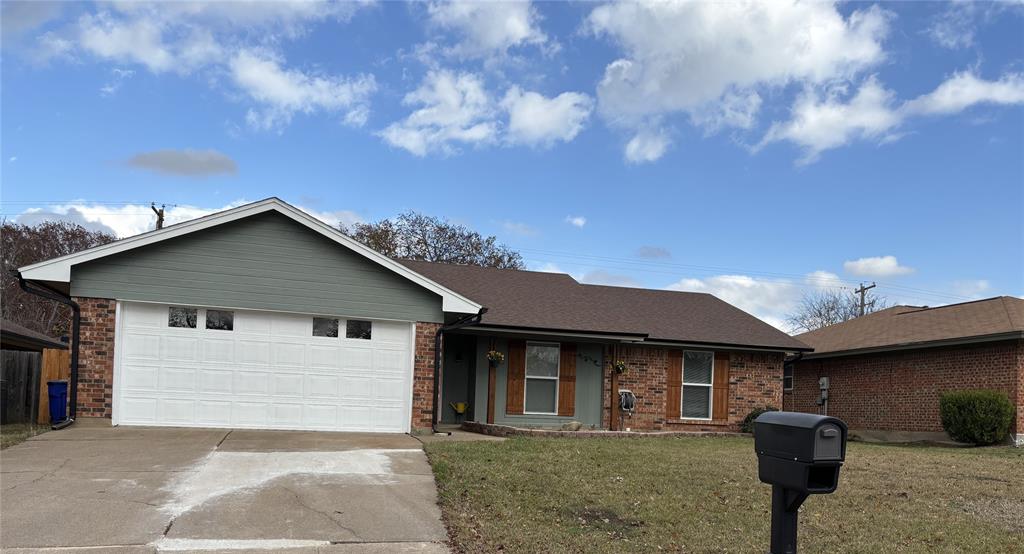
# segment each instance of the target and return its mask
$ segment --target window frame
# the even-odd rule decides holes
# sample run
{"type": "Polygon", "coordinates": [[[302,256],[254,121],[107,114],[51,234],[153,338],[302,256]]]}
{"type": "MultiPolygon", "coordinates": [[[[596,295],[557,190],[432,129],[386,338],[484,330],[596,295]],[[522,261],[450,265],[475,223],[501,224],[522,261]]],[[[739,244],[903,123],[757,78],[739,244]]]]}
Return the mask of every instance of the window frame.
{"type": "Polygon", "coordinates": [[[558,351],[556,358],[556,372],[555,376],[530,376],[528,369],[528,354],[524,351],[524,364],[523,403],[523,415],[531,415],[554,416],[558,416],[559,394],[559,386],[561,367],[561,343],[557,342],[527,341],[525,348],[527,352],[531,345],[550,346],[555,346],[558,351]],[[530,379],[550,381],[554,382],[555,389],[554,404],[554,410],[551,412],[526,411],[527,401],[528,382],[530,379]]]}
{"type": "Polygon", "coordinates": [[[339,326],[339,337],[348,340],[368,341],[372,340],[373,334],[373,320],[365,319],[345,318],[345,333],[343,337],[339,326]],[[367,323],[369,326],[369,337],[348,337],[348,327],[350,323],[367,323]]]}
{"type": "Polygon", "coordinates": [[[792,364],[784,364],[783,376],[782,381],[783,391],[793,391],[794,373],[794,368],[792,364]],[[789,384],[787,388],[787,379],[789,384]]]}
{"type": "MultiPolygon", "coordinates": [[[[169,305],[167,312],[168,314],[166,327],[172,329],[199,329],[199,321],[200,309],[192,307],[172,305],[169,305]],[[171,314],[172,310],[177,310],[194,311],[195,320],[193,326],[179,326],[171,325],[172,318],[171,314]]],[[[205,314],[203,318],[205,321],[205,314]]],[[[187,315],[186,317],[186,324],[187,322],[187,315]]]]}
{"type": "Polygon", "coordinates": [[[203,330],[223,332],[234,332],[234,322],[236,310],[232,309],[216,308],[205,308],[203,311],[203,315],[204,323],[203,330]],[[231,317],[231,325],[230,329],[209,328],[209,315],[211,311],[229,313],[231,317]]]}
{"type": "Polygon", "coordinates": [[[682,355],[681,372],[680,399],[680,419],[699,421],[712,421],[714,412],[714,378],[715,374],[714,359],[715,352],[706,350],[684,350],[682,355]],[[685,379],[686,352],[705,353],[711,355],[711,370],[709,383],[688,383],[685,379]],[[699,386],[708,388],[708,417],[684,416],[685,390],[687,386],[699,386]]]}
{"type": "Polygon", "coordinates": [[[314,315],[311,318],[312,323],[311,336],[320,339],[336,339],[340,337],[342,319],[337,317],[319,316],[314,315]],[[316,319],[334,321],[336,326],[334,336],[326,335],[316,335],[316,319]]]}

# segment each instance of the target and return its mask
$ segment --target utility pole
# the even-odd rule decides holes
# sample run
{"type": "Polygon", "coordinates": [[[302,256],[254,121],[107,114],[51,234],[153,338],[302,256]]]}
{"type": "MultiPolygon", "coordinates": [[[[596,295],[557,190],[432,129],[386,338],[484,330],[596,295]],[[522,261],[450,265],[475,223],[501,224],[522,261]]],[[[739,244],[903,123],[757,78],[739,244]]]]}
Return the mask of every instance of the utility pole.
{"type": "Polygon", "coordinates": [[[162,204],[160,209],[155,208],[155,202],[151,203],[151,208],[157,217],[156,226],[156,230],[162,229],[164,222],[164,218],[165,206],[166,205],[162,204]]]}
{"type": "MultiPolygon", "coordinates": [[[[860,296],[859,301],[859,316],[863,316],[865,312],[866,304],[865,300],[867,291],[877,286],[874,282],[869,286],[865,286],[862,282],[859,288],[853,291],[860,296]]],[[[873,300],[870,304],[874,304],[873,300]]]]}

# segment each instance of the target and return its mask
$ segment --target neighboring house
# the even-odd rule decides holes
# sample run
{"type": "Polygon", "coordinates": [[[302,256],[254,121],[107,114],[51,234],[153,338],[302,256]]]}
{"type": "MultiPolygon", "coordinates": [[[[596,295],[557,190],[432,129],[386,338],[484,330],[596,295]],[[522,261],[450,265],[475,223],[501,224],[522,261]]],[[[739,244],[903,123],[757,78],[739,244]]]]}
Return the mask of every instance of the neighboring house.
{"type": "Polygon", "coordinates": [[[41,352],[45,349],[66,349],[68,345],[60,340],[27,328],[11,321],[5,319],[0,321],[0,349],[11,350],[41,352]]]}
{"type": "Polygon", "coordinates": [[[829,377],[827,413],[846,421],[850,428],[864,436],[876,435],[882,438],[944,438],[939,412],[939,398],[945,392],[968,389],[991,389],[1005,392],[1017,408],[1012,432],[1018,444],[1024,443],[1024,300],[1006,296],[939,307],[896,306],[845,322],[802,334],[795,337],[814,348],[814,352],[801,354],[797,361],[787,362],[784,410],[820,413],[826,408],[820,404],[819,378],[829,377]]]}
{"type": "MultiPolygon", "coordinates": [[[[529,426],[557,426],[574,419],[595,427],[616,426],[612,391],[629,387],[638,397],[636,414],[625,424],[635,429],[733,429],[751,408],[781,403],[784,352],[809,350],[807,346],[711,295],[582,285],[567,275],[395,261],[372,250],[284,202],[272,198],[20,269],[24,279],[71,295],[82,310],[78,415],[112,418],[114,424],[400,432],[431,427],[436,373],[441,376],[439,408],[453,402],[468,402],[470,419],[529,426]],[[506,358],[490,372],[485,358],[488,350],[502,351],[506,358]],[[435,367],[435,338],[444,331],[442,363],[435,367]],[[612,359],[625,361],[630,372],[617,377],[612,370],[612,359]]],[[[455,413],[445,408],[439,419],[456,422],[455,413]]]]}

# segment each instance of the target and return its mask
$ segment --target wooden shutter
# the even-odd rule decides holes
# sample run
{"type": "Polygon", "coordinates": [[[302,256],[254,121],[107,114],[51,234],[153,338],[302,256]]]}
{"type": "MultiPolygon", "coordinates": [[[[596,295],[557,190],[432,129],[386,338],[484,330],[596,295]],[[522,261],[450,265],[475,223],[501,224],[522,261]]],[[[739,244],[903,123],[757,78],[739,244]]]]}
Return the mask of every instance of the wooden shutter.
{"type": "Polygon", "coordinates": [[[558,392],[558,415],[570,417],[575,415],[575,404],[576,358],[577,352],[576,345],[571,343],[562,343],[560,349],[560,358],[558,392]]]}
{"type": "Polygon", "coordinates": [[[666,379],[666,419],[671,420],[680,419],[682,384],[682,351],[674,350],[668,351],[668,361],[666,379]]]}
{"type": "Polygon", "coordinates": [[[712,419],[717,420],[724,420],[728,419],[729,384],[730,356],[728,352],[715,352],[714,357],[713,386],[713,408],[712,419]]]}
{"type": "Polygon", "coordinates": [[[520,415],[524,413],[525,385],[525,369],[526,347],[525,340],[510,340],[508,344],[508,357],[506,397],[506,414],[515,415],[520,415]]]}

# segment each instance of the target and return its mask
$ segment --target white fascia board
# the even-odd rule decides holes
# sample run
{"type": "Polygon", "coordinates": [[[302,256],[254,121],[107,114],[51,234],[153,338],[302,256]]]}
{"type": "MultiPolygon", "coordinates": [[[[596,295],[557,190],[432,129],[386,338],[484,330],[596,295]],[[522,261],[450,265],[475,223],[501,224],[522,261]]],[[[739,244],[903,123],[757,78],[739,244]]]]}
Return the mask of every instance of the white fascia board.
{"type": "Polygon", "coordinates": [[[267,199],[167,227],[85,250],[80,252],[18,268],[25,279],[41,281],[70,282],[72,266],[166,240],[270,211],[276,211],[314,231],[429,290],[442,297],[442,310],[446,312],[470,314],[479,312],[481,305],[421,275],[401,264],[345,235],[338,230],[308,214],[276,198],[267,199]]]}

